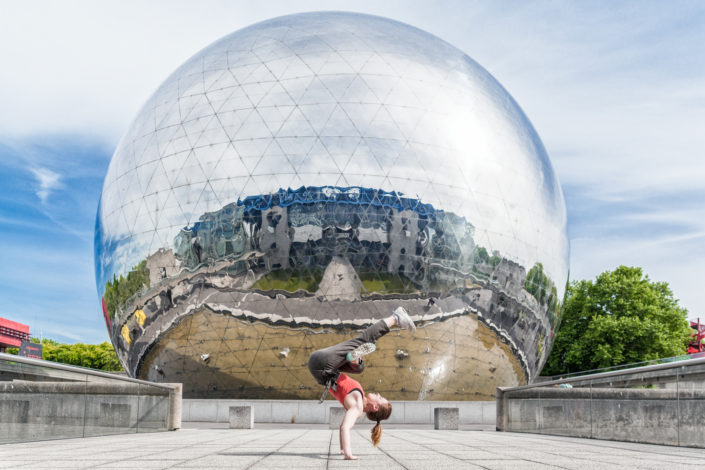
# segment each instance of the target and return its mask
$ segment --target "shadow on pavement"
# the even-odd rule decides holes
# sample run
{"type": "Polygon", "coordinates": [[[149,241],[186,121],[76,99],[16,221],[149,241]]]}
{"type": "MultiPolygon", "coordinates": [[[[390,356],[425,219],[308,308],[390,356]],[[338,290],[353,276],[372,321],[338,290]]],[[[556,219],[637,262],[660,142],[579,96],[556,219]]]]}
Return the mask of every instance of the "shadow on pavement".
{"type": "Polygon", "coordinates": [[[258,456],[262,457],[273,456],[282,456],[301,457],[305,457],[313,459],[322,460],[328,460],[328,454],[314,453],[302,453],[282,452],[276,451],[278,452],[218,452],[217,455],[236,456],[258,456]]]}

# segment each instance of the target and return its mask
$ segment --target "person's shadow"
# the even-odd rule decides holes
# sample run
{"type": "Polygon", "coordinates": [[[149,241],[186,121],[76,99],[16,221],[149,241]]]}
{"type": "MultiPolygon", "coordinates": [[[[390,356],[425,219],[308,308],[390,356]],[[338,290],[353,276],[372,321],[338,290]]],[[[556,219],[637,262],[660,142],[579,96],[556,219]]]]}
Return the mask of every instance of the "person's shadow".
{"type": "MultiPolygon", "coordinates": [[[[281,456],[304,457],[320,460],[327,460],[329,456],[328,454],[316,453],[304,453],[282,452],[276,452],[278,451],[271,452],[263,451],[261,452],[218,452],[217,455],[240,456],[259,456],[263,457],[270,456],[281,456]]],[[[331,454],[338,456],[337,452],[336,454],[331,454]]]]}

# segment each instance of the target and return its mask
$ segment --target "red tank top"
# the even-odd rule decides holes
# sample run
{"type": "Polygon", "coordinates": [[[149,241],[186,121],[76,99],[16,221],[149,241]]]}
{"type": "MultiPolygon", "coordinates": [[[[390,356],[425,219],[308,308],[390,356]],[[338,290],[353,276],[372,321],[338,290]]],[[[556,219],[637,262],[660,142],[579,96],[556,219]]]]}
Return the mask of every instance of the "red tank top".
{"type": "Polygon", "coordinates": [[[364,400],[364,391],[361,386],[360,383],[344,374],[341,373],[338,379],[337,384],[337,391],[333,391],[331,387],[330,392],[342,405],[345,398],[348,394],[354,390],[359,390],[364,400]]]}

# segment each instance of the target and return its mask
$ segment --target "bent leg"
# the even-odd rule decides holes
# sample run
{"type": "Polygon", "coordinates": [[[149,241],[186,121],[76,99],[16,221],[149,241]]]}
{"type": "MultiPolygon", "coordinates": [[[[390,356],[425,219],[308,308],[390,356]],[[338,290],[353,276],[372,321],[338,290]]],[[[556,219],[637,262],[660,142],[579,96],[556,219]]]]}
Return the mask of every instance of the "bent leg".
{"type": "Polygon", "coordinates": [[[361,358],[359,362],[346,362],[338,369],[342,372],[356,374],[360,374],[364,371],[365,367],[364,363],[361,358]]]}
{"type": "Polygon", "coordinates": [[[316,351],[310,356],[308,365],[311,373],[319,384],[325,384],[328,379],[340,371],[354,373],[361,373],[364,369],[364,365],[351,365],[346,358],[347,354],[361,345],[365,343],[373,343],[390,331],[388,324],[385,320],[380,320],[366,329],[361,335],[353,339],[316,351]]]}
{"type": "Polygon", "coordinates": [[[350,364],[346,358],[347,354],[355,349],[365,343],[374,343],[380,338],[389,332],[390,330],[385,320],[380,320],[366,329],[361,335],[353,339],[338,344],[325,349],[328,360],[327,366],[328,370],[338,370],[355,373],[361,373],[364,367],[360,368],[350,364]]]}
{"type": "Polygon", "coordinates": [[[327,367],[328,359],[325,350],[317,350],[312,353],[309,358],[308,365],[309,371],[317,382],[321,385],[325,385],[328,380],[331,376],[327,371],[327,367]]]}
{"type": "Polygon", "coordinates": [[[359,336],[352,341],[359,341],[359,344],[368,343],[375,343],[379,339],[386,334],[390,332],[390,329],[388,325],[386,320],[380,320],[369,327],[359,336]]]}

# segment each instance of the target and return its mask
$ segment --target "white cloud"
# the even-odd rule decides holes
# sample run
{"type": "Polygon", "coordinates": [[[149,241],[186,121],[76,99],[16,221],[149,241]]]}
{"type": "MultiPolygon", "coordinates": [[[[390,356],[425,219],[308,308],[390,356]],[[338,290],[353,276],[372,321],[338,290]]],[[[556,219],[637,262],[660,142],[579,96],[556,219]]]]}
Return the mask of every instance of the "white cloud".
{"type": "Polygon", "coordinates": [[[0,114],[0,136],[13,139],[45,134],[89,134],[103,138],[114,146],[141,106],[165,78],[191,56],[214,41],[236,30],[271,17],[302,11],[324,9],[348,9],[359,6],[341,1],[322,2],[318,1],[289,2],[281,0],[255,6],[242,2],[215,0],[200,2],[159,0],[148,2],[134,0],[108,1],[77,0],[53,1],[32,0],[28,2],[3,2],[0,18],[0,102],[4,111],[0,114]]]}
{"type": "Polygon", "coordinates": [[[640,239],[632,237],[594,238],[576,238],[571,241],[571,280],[593,279],[602,272],[615,269],[618,265],[640,266],[652,281],[667,282],[681,305],[689,310],[689,319],[705,318],[704,306],[702,299],[702,263],[705,256],[705,231],[677,237],[669,236],[653,239],[646,236],[640,239]]]}
{"type": "Polygon", "coordinates": [[[52,191],[61,187],[61,175],[47,168],[31,168],[30,170],[36,178],[38,186],[35,193],[42,203],[46,203],[52,191]]]}
{"type": "MultiPolygon", "coordinates": [[[[705,132],[705,54],[705,5],[697,2],[505,2],[329,1],[271,1],[261,4],[225,1],[44,1],[4,2],[0,19],[0,104],[0,138],[7,140],[50,134],[98,137],[112,149],[143,102],[178,65],[211,42],[237,29],[274,16],[317,9],[362,11],[398,19],[437,35],[468,53],[500,81],[526,112],[544,142],[568,197],[579,192],[581,196],[569,204],[572,241],[571,278],[590,278],[620,264],[643,266],[652,279],[667,281],[692,315],[705,311],[698,284],[705,276],[705,244],[701,237],[705,215],[705,132]],[[688,202],[676,196],[687,193],[688,202]]],[[[63,180],[57,173],[36,174],[38,197],[44,202],[63,180]]]]}
{"type": "Polygon", "coordinates": [[[673,239],[691,238],[701,236],[705,233],[705,208],[686,208],[673,210],[657,208],[649,211],[624,214],[619,218],[624,222],[647,223],[656,226],[678,226],[679,232],[673,239]],[[681,228],[685,226],[689,227],[690,230],[683,232],[681,228]]]}
{"type": "Polygon", "coordinates": [[[705,166],[701,164],[705,139],[701,124],[705,119],[705,59],[695,45],[705,42],[702,6],[681,3],[668,8],[637,2],[574,4],[540,3],[513,5],[499,4],[508,11],[506,15],[490,12],[491,21],[478,22],[479,28],[468,28],[466,38],[457,37],[457,44],[491,71],[518,101],[533,122],[547,147],[563,184],[587,186],[600,193],[640,195],[634,192],[645,187],[650,191],[671,188],[704,188],[705,166]]]}

